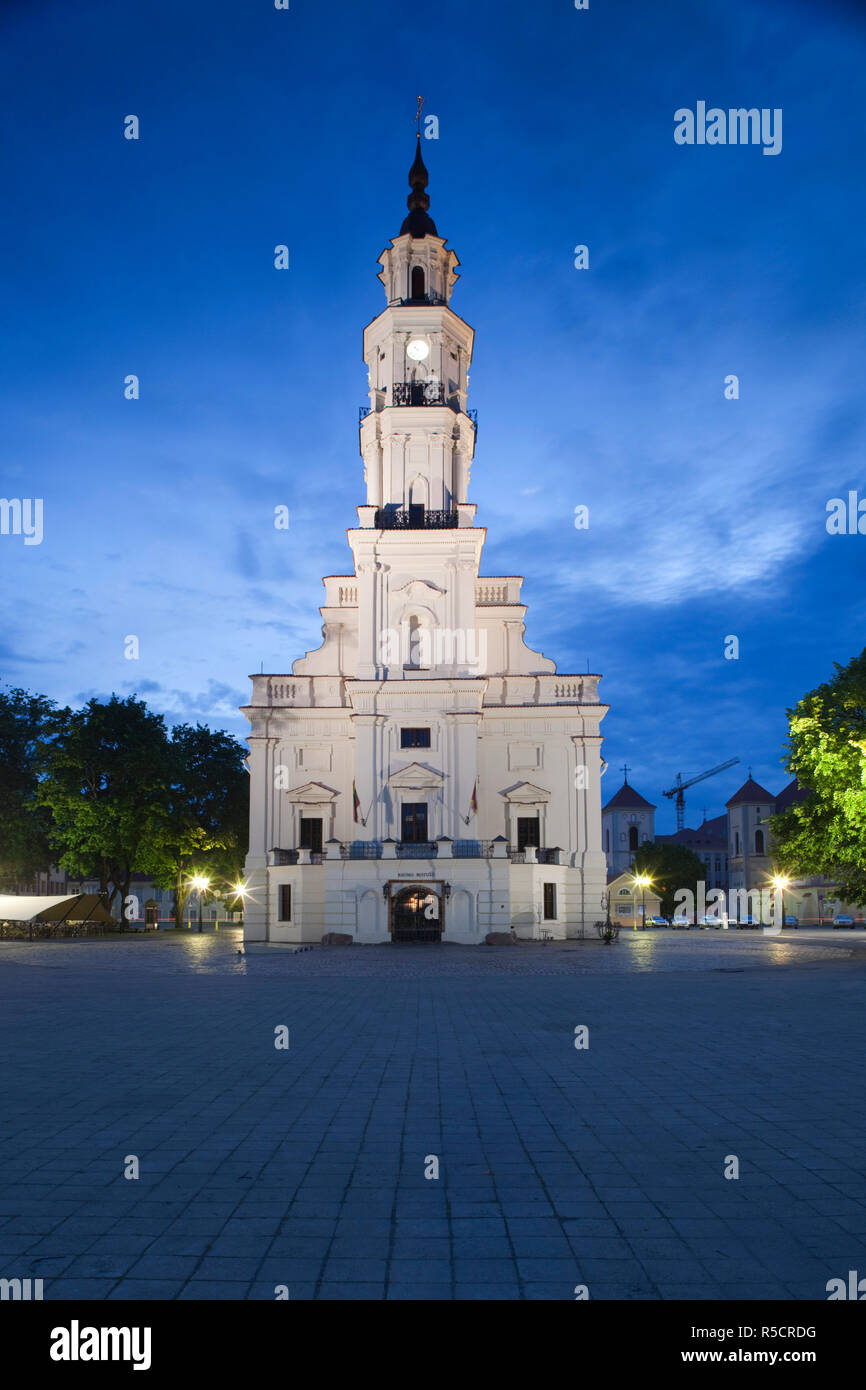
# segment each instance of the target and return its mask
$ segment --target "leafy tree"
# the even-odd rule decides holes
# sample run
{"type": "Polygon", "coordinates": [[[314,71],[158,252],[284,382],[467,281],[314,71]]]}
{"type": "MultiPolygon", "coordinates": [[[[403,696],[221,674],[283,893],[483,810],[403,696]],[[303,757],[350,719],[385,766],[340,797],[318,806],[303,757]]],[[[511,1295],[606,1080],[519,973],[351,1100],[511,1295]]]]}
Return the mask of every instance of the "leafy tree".
{"type": "Polygon", "coordinates": [[[113,913],[119,917],[129,893],[132,873],[136,870],[154,832],[156,818],[165,800],[168,775],[166,730],[162,716],[153,713],[133,696],[121,699],[114,695],[105,703],[93,698],[79,711],[64,710],[55,717],[55,735],[43,758],[44,775],[38,788],[39,803],[50,810],[53,822],[49,840],[60,852],[59,863],[78,877],[97,877],[112,906],[118,894],[121,898],[113,913]]]}
{"type": "Polygon", "coordinates": [[[247,845],[249,789],[245,764],[246,748],[229,734],[199,725],[176,725],[168,744],[168,789],[140,868],[152,875],[156,885],[173,891],[175,925],[180,926],[191,888],[190,877],[198,872],[211,878],[213,890],[207,897],[222,896],[221,885],[226,879],[234,883],[242,874],[247,845]]]}
{"type": "Polygon", "coordinates": [[[48,868],[52,855],[48,836],[51,823],[50,813],[37,800],[40,752],[51,737],[52,702],[45,697],[16,688],[0,692],[0,886],[13,889],[18,883],[30,881],[38,871],[48,868]]]}
{"type": "Polygon", "coordinates": [[[866,649],[844,666],[834,663],[836,675],[804,696],[792,710],[788,710],[789,735],[784,765],[809,795],[770,820],[770,827],[778,863],[789,872],[830,877],[839,884],[841,895],[853,903],[866,903],[866,649]]]}
{"type": "Polygon", "coordinates": [[[634,855],[634,873],[650,876],[653,889],[660,896],[660,910],[662,915],[669,918],[673,915],[675,908],[674,895],[678,889],[689,889],[697,900],[697,884],[706,877],[706,867],[698,855],[684,846],[673,843],[645,842],[634,855]]]}

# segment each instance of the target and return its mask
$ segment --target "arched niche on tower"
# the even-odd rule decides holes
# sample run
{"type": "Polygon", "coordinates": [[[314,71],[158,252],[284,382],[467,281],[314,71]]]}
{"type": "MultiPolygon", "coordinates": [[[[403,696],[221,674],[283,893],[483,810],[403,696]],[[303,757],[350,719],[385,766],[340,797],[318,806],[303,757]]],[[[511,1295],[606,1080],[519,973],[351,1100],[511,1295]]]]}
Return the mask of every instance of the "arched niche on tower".
{"type": "Polygon", "coordinates": [[[430,505],[430,497],[429,480],[418,472],[409,483],[408,494],[408,506],[422,506],[427,510],[430,505]]]}

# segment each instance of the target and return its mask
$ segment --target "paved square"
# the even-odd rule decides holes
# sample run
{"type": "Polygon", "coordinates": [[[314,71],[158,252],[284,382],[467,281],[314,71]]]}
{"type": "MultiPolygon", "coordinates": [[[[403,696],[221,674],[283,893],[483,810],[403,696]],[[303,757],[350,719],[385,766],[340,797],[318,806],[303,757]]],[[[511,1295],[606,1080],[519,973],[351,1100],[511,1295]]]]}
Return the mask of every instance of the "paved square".
{"type": "Polygon", "coordinates": [[[582,1283],[592,1299],[824,1299],[827,1280],[866,1269],[866,1117],[862,1053],[866,974],[866,932],[815,931],[770,937],[757,932],[625,933],[611,947],[595,941],[499,948],[390,946],[239,952],[239,933],[0,945],[0,1010],[4,1065],[0,1171],[0,1278],[43,1278],[45,1299],[269,1299],[282,1284],[293,1299],[572,1299],[582,1283]],[[589,1028],[589,1048],[573,1046],[578,1025],[589,1028]],[[140,1177],[123,1177],[129,1155],[139,1158],[140,1177]],[[289,1049],[274,1048],[279,1026],[289,1028],[289,1049]],[[740,1177],[725,1179],[734,1157],[740,1177]]]}

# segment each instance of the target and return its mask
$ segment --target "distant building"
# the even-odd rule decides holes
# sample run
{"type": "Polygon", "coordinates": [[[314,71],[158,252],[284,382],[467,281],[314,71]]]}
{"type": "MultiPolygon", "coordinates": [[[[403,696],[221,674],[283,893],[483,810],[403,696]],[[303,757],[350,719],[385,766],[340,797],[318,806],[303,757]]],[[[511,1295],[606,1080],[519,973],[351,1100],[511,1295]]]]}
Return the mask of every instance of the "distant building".
{"type": "Polygon", "coordinates": [[[722,815],[710,820],[705,819],[697,829],[686,828],[671,834],[659,834],[655,836],[656,843],[679,845],[691,851],[701,859],[705,867],[705,881],[708,888],[719,888],[727,890],[729,886],[729,848],[727,815],[722,815]]]}
{"type": "Polygon", "coordinates": [[[622,926],[631,925],[642,925],[644,918],[648,919],[661,914],[660,896],[650,885],[642,889],[635,884],[634,876],[629,870],[612,871],[608,880],[609,913],[612,920],[622,926]]]}
{"type": "Polygon", "coordinates": [[[10,886],[8,891],[12,894],[21,895],[46,895],[53,896],[66,894],[70,880],[67,871],[51,863],[45,869],[37,871],[29,881],[20,881],[10,886]]]}
{"type": "MultiPolygon", "coordinates": [[[[128,922],[163,928],[174,927],[174,906],[172,889],[157,888],[147,874],[134,873],[131,878],[129,897],[124,915],[128,922]]],[[[233,910],[234,905],[219,899],[205,901],[202,906],[202,922],[213,926],[218,922],[242,920],[242,913],[233,910]]],[[[198,898],[193,889],[185,903],[182,925],[198,923],[198,898]]],[[[91,878],[68,883],[69,892],[84,893],[95,893],[99,891],[99,881],[91,878]]],[[[120,916],[120,907],[116,899],[113,910],[120,916]]]]}
{"type": "Polygon", "coordinates": [[[632,865],[636,851],[645,843],[655,841],[654,822],[655,806],[628,784],[626,771],[623,785],[602,809],[602,840],[609,872],[621,873],[632,865]]]}
{"type": "Polygon", "coordinates": [[[733,890],[766,886],[772,871],[772,862],[769,850],[769,819],[775,812],[775,796],[749,777],[727,803],[730,885],[733,890]]]}
{"type": "MultiPolygon", "coordinates": [[[[727,803],[726,814],[703,822],[696,828],[688,828],[669,834],[654,834],[654,806],[626,781],[602,809],[602,839],[608,866],[609,892],[611,880],[617,879],[617,887],[611,894],[611,912],[614,916],[614,901],[619,900],[625,917],[632,911],[627,872],[632,867],[636,850],[646,842],[681,845],[696,854],[704,863],[706,890],[721,889],[727,891],[769,889],[775,868],[769,819],[810,794],[793,779],[776,796],[749,776],[727,803]]],[[[865,909],[842,900],[834,880],[825,876],[794,876],[785,890],[785,912],[804,921],[828,921],[840,914],[849,914],[862,923],[865,909]]]]}

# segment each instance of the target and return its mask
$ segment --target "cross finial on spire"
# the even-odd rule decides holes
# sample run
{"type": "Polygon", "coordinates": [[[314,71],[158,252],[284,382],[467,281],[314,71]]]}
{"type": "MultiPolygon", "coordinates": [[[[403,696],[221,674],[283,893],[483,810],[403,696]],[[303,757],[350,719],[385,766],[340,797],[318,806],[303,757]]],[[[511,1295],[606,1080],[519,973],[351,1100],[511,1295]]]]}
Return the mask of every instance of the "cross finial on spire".
{"type": "Polygon", "coordinates": [[[624,782],[627,783],[628,777],[628,771],[631,770],[627,764],[623,765],[622,769],[624,773],[624,782]]]}
{"type": "Polygon", "coordinates": [[[400,235],[408,234],[415,238],[421,238],[427,235],[437,236],[435,224],[428,214],[430,198],[426,191],[428,175],[421,153],[421,142],[420,121],[425,98],[419,95],[416,117],[416,144],[413,163],[409,173],[409,182],[411,191],[407,199],[409,214],[401,226],[400,235]]]}

